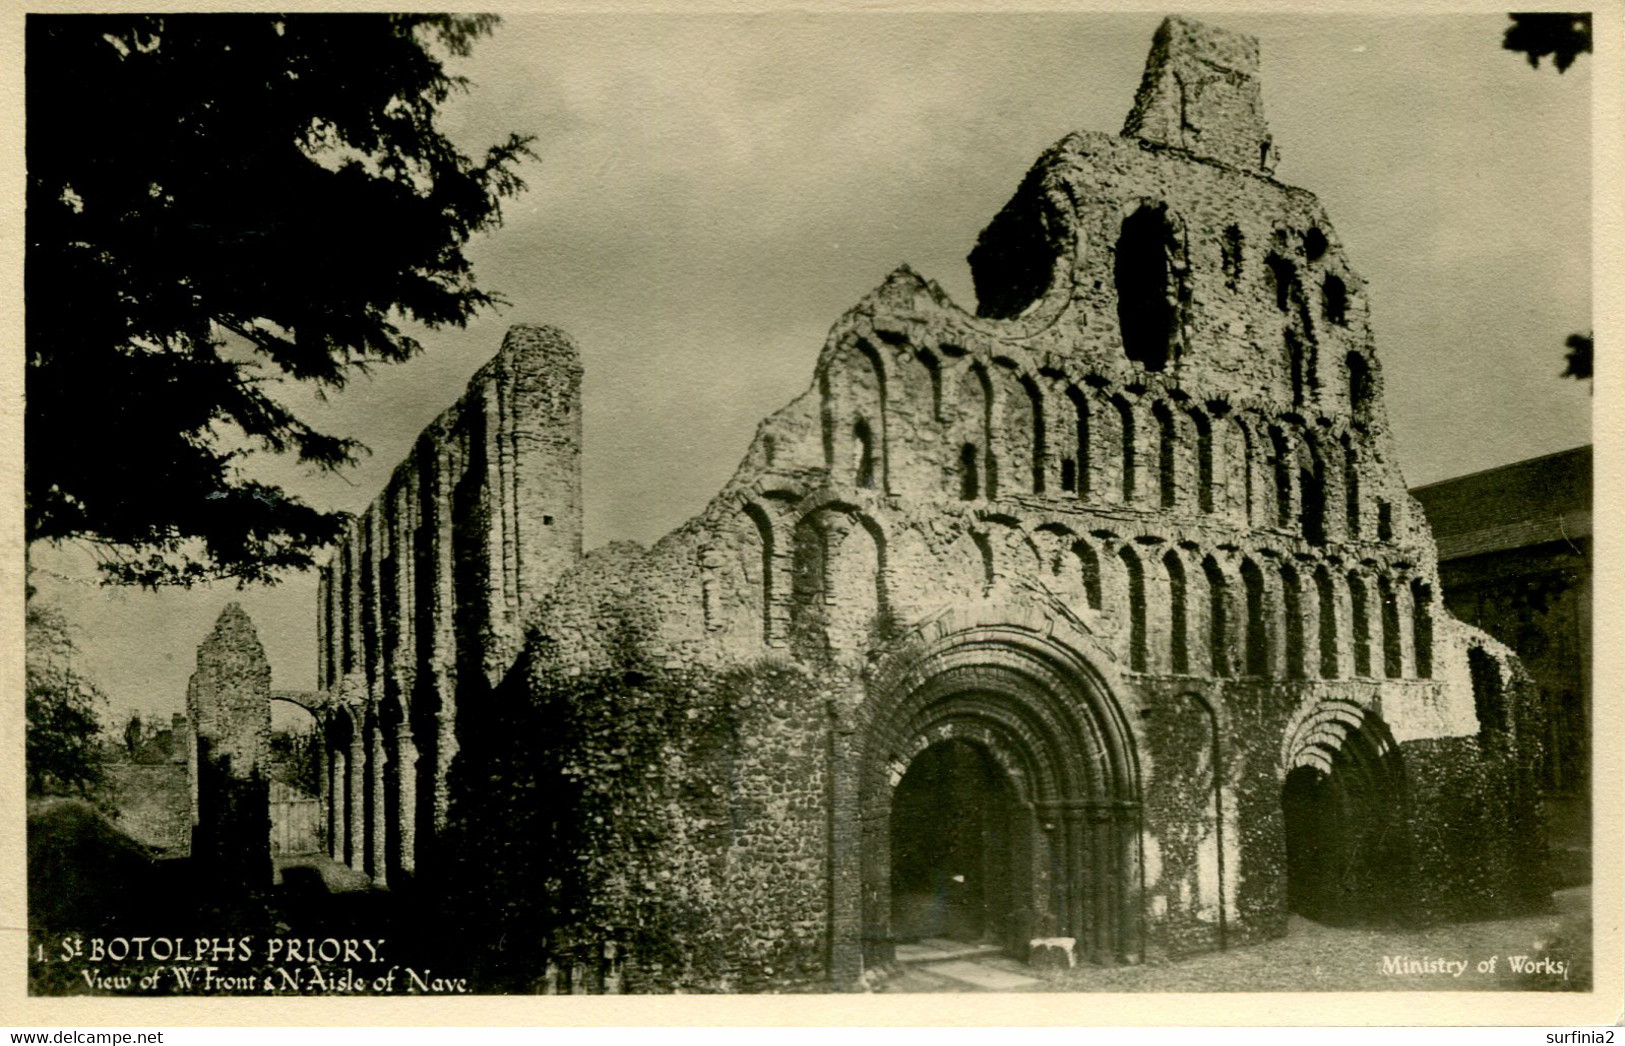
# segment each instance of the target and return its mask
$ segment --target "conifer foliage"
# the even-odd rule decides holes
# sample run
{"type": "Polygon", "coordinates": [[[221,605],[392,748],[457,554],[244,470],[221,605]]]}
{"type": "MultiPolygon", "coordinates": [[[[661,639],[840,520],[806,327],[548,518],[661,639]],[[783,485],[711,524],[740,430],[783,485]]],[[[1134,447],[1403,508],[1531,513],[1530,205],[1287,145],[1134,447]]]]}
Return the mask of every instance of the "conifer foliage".
{"type": "Polygon", "coordinates": [[[525,188],[517,172],[532,139],[514,133],[476,157],[465,155],[436,125],[442,104],[469,85],[444,67],[494,28],[496,18],[423,15],[33,15],[27,19],[26,512],[28,540],[87,539],[98,551],[107,580],[152,585],[230,578],[241,583],[274,581],[279,571],[309,567],[314,551],[335,537],[343,520],[248,475],[242,458],[251,449],[286,454],[315,469],[341,469],[365,448],[303,422],[277,392],[289,380],[334,390],[370,364],[403,360],[420,349],[407,324],[460,325],[496,298],[479,287],[462,249],[473,235],[501,224],[500,202],[525,188]]]}

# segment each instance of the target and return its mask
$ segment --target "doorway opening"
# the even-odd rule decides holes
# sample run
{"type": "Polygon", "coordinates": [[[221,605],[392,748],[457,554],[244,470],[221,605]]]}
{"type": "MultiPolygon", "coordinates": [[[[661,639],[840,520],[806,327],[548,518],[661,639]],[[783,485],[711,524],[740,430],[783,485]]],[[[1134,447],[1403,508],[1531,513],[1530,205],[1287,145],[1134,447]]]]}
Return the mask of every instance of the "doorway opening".
{"type": "Polygon", "coordinates": [[[905,943],[934,937],[966,943],[994,943],[1006,948],[1013,943],[1015,896],[1012,862],[1013,822],[1019,811],[1016,794],[1005,773],[981,746],[956,738],[928,747],[913,760],[894,793],[891,824],[892,925],[896,939],[905,943]]]}
{"type": "Polygon", "coordinates": [[[1282,795],[1286,848],[1288,907],[1297,914],[1328,925],[1392,926],[1407,921],[1411,863],[1405,821],[1406,795],[1397,749],[1382,721],[1368,712],[1357,726],[1337,722],[1327,735],[1343,734],[1340,745],[1325,744],[1287,774],[1282,795]]]}

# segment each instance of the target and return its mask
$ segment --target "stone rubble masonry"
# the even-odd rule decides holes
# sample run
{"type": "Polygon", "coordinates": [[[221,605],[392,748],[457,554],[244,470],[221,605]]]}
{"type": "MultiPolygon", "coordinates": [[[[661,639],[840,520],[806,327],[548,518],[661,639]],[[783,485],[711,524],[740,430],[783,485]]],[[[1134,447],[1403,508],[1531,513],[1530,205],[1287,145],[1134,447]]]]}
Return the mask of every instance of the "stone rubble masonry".
{"type": "Polygon", "coordinates": [[[243,884],[256,889],[269,888],[271,880],[268,768],[270,730],[270,667],[251,620],[237,603],[227,604],[211,632],[198,647],[196,669],[189,681],[186,713],[193,727],[187,756],[192,798],[192,858],[212,871],[217,881],[243,884]]]}
{"type": "Polygon", "coordinates": [[[1262,112],[1258,41],[1249,36],[1170,16],[1157,31],[1141,84],[1122,136],[1181,150],[1240,169],[1272,173],[1277,158],[1262,112]]]}
{"type": "MultiPolygon", "coordinates": [[[[727,830],[639,842],[638,861],[698,878],[665,891],[699,905],[687,917],[730,934],[720,953],[659,976],[626,972],[627,984],[736,988],[815,980],[846,988],[893,961],[888,823],[892,791],[924,748],[955,739],[986,751],[1026,810],[1009,843],[1013,898],[989,919],[1014,951],[1036,938],[1076,938],[1078,962],[1133,962],[1243,944],[1285,933],[1293,893],[1327,887],[1292,857],[1311,843],[1348,864],[1366,906],[1420,919],[1482,914],[1484,870],[1539,866],[1530,792],[1500,787],[1490,816],[1471,805],[1475,786],[1519,777],[1536,743],[1515,656],[1442,608],[1434,542],[1396,462],[1363,283],[1314,195],[1275,181],[1252,38],[1172,17],[1159,30],[1124,134],[1072,133],[1042,155],[971,251],[975,315],[904,265],[833,325],[807,392],[761,423],[738,470],[703,512],[647,549],[623,542],[580,557],[578,363],[562,334],[518,327],[351,532],[322,576],[322,681],[334,693],[354,676],[354,714],[330,760],[364,722],[400,722],[388,760],[437,797],[394,835],[420,841],[440,827],[450,717],[512,665],[526,630],[530,692],[615,684],[636,664],[640,685],[744,695],[791,667],[810,682],[781,693],[782,715],[753,696],[722,759],[731,793],[727,830]],[[1394,872],[1383,881],[1362,831],[1390,823],[1394,872]],[[692,859],[693,839],[713,839],[709,863],[692,859]]],[[[1537,903],[1539,875],[1496,895],[1495,904],[1537,903]]],[[[505,740],[520,754],[548,746],[546,731],[505,740]]]]}

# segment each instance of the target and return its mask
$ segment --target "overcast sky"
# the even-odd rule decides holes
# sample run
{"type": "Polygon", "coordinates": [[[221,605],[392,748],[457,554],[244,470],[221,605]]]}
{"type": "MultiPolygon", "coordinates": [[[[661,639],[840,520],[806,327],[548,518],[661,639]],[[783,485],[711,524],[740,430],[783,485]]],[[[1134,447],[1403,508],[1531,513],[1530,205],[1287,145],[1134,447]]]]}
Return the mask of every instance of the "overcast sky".
{"type": "MultiPolygon", "coordinates": [[[[305,476],[273,461],[262,471],[320,506],[360,511],[378,491],[419,430],[454,399],[512,322],[554,323],[575,337],[583,357],[585,525],[588,548],[616,539],[650,542],[699,511],[737,465],[757,421],[805,389],[829,325],[903,261],[974,309],[965,254],[1041,151],[1074,129],[1119,131],[1161,15],[968,15],[512,16],[459,67],[475,85],[446,110],[445,129],[472,152],[517,129],[539,136],[527,194],[506,206],[506,225],[468,250],[483,285],[513,303],[459,331],[427,333],[422,357],[378,372],[322,404],[302,397],[312,421],[369,443],[374,455],[345,478],[305,476]]],[[[1275,177],[1320,195],[1354,269],[1369,281],[1371,316],[1403,472],[1412,486],[1589,442],[1589,387],[1561,377],[1565,337],[1591,328],[1590,55],[1562,75],[1499,48],[1505,15],[1393,17],[1211,17],[1210,21],[1260,37],[1266,114],[1282,157],[1275,177]]],[[[111,591],[95,587],[85,559],[68,552],[35,557],[42,594],[63,604],[119,722],[131,710],[179,712],[198,643],[228,600],[240,600],[258,625],[279,689],[315,686],[315,577],[297,575],[273,590],[111,591]]],[[[366,251],[365,243],[331,243],[332,252],[366,251]]]]}

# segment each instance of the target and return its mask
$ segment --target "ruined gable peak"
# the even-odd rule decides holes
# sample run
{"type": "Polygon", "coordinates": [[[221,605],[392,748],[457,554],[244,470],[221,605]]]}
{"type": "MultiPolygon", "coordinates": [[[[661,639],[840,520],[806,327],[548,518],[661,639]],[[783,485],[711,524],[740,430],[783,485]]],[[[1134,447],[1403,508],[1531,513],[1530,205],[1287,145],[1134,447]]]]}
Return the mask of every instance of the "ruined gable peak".
{"type": "Polygon", "coordinates": [[[1272,173],[1277,157],[1263,112],[1259,71],[1259,47],[1254,37],[1175,16],[1165,19],[1156,33],[1134,104],[1121,135],[1182,150],[1244,170],[1272,173]]]}

